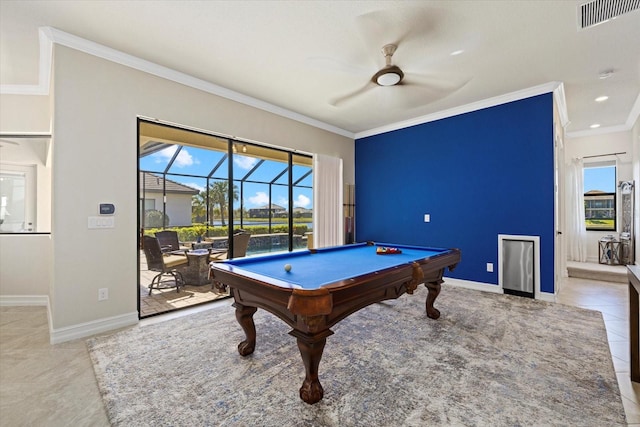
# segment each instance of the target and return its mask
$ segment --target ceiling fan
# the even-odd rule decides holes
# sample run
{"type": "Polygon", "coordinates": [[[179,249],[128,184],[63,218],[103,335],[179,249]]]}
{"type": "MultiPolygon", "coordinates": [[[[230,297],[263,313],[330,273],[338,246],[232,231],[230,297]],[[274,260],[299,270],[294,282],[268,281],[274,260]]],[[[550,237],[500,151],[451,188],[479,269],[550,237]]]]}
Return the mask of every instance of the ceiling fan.
{"type": "Polygon", "coordinates": [[[382,47],[382,53],[385,59],[385,66],[376,72],[365,85],[358,89],[347,94],[331,100],[330,104],[337,107],[342,106],[363,95],[380,87],[403,86],[410,86],[420,91],[404,92],[398,95],[407,98],[402,100],[405,107],[412,108],[429,103],[446,96],[454,92],[464,86],[470,80],[460,81],[445,80],[438,78],[420,74],[405,72],[398,66],[392,63],[392,58],[399,45],[393,44],[387,44],[382,47]]]}

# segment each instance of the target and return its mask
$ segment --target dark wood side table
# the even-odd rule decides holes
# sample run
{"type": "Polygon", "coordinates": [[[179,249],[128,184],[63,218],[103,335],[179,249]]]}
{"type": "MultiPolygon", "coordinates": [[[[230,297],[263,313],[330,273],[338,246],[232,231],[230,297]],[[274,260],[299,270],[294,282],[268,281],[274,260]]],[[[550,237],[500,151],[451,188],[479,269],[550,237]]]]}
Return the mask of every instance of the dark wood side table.
{"type": "Polygon", "coordinates": [[[639,315],[639,302],[640,280],[640,266],[634,265],[628,265],[629,294],[629,313],[630,335],[630,376],[632,381],[636,382],[640,382],[640,353],[639,349],[640,341],[639,336],[640,330],[639,326],[640,322],[639,315]]]}

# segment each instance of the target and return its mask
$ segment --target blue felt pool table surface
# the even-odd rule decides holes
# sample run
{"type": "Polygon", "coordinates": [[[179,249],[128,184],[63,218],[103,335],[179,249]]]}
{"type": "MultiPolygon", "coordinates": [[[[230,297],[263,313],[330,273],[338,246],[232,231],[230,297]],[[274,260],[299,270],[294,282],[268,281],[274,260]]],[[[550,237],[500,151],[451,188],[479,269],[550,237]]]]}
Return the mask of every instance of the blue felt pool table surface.
{"type": "Polygon", "coordinates": [[[360,243],[330,248],[318,249],[314,251],[307,250],[278,254],[250,257],[224,262],[232,267],[232,271],[240,273],[244,271],[275,279],[273,283],[284,282],[293,288],[314,289],[345,280],[429,258],[451,251],[444,249],[381,243],[370,245],[366,243],[360,243]],[[400,249],[402,253],[381,255],[376,253],[378,247],[391,247],[400,249]],[[290,271],[285,270],[286,263],[292,267],[290,271]]]}

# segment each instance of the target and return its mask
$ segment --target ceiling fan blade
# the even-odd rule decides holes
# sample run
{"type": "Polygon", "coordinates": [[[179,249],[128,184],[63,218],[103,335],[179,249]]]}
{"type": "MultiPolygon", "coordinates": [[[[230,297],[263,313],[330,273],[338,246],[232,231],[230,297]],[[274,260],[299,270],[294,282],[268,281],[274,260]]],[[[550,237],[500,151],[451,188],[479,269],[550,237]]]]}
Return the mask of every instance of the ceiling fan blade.
{"type": "Polygon", "coordinates": [[[437,24],[440,20],[443,11],[422,5],[411,8],[389,9],[374,11],[356,17],[356,24],[368,48],[373,49],[390,43],[398,46],[402,43],[410,41],[418,41],[437,29],[437,24]]]}
{"type": "Polygon", "coordinates": [[[368,92],[377,87],[379,87],[371,81],[368,81],[364,86],[352,92],[342,96],[334,99],[330,101],[330,104],[336,107],[339,107],[368,92]]]}
{"type": "Polygon", "coordinates": [[[404,79],[401,84],[393,89],[397,89],[397,93],[395,97],[395,102],[404,108],[411,109],[430,104],[446,97],[463,87],[469,80],[462,82],[446,82],[428,79],[413,79],[410,77],[404,79]]]}
{"type": "Polygon", "coordinates": [[[307,62],[313,69],[330,71],[331,72],[342,72],[348,74],[355,74],[365,76],[369,75],[372,71],[368,68],[354,65],[342,60],[334,58],[319,56],[315,56],[313,57],[308,57],[307,62]]]}
{"type": "Polygon", "coordinates": [[[426,89],[434,92],[450,94],[460,89],[470,82],[471,78],[466,79],[462,78],[443,78],[435,76],[405,72],[405,76],[402,82],[403,85],[421,86],[426,89]]]}

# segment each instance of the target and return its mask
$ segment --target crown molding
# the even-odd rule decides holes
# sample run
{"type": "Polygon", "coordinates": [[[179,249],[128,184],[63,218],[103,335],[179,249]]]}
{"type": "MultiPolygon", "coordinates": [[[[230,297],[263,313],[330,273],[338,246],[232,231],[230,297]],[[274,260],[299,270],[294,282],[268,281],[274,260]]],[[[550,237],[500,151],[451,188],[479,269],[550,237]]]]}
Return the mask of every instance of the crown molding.
{"type": "MultiPolygon", "coordinates": [[[[0,85],[0,94],[31,95],[49,95],[52,64],[53,43],[64,46],[144,72],[240,103],[349,138],[354,140],[426,123],[546,93],[553,92],[557,104],[562,126],[566,127],[569,122],[563,82],[551,82],[472,103],[357,133],[351,132],[301,114],[240,93],[209,82],[82,38],[51,27],[39,27],[39,74],[38,83],[34,85],[0,85]]],[[[565,133],[567,137],[571,138],[626,131],[631,129],[640,115],[640,94],[639,94],[625,124],[617,126],[565,133]]]]}
{"type": "Polygon", "coordinates": [[[53,43],[80,51],[103,59],[194,88],[218,96],[259,109],[346,137],[353,138],[354,134],[348,131],[295,112],[214,84],[209,82],[108,47],[59,30],[52,27],[42,27],[39,29],[40,35],[40,76],[38,85],[3,85],[0,89],[0,93],[30,95],[47,95],[49,91],[49,85],[51,69],[52,47],[53,43]]]}
{"type": "Polygon", "coordinates": [[[633,127],[637,121],[640,116],[640,91],[632,108],[625,124],[629,129],[633,128],[633,127]]]}
{"type": "Polygon", "coordinates": [[[535,96],[546,93],[554,92],[561,84],[560,82],[551,82],[505,94],[483,100],[442,111],[408,120],[395,123],[385,126],[361,132],[355,134],[355,139],[363,138],[388,132],[406,128],[442,119],[499,105],[535,96]]]}

